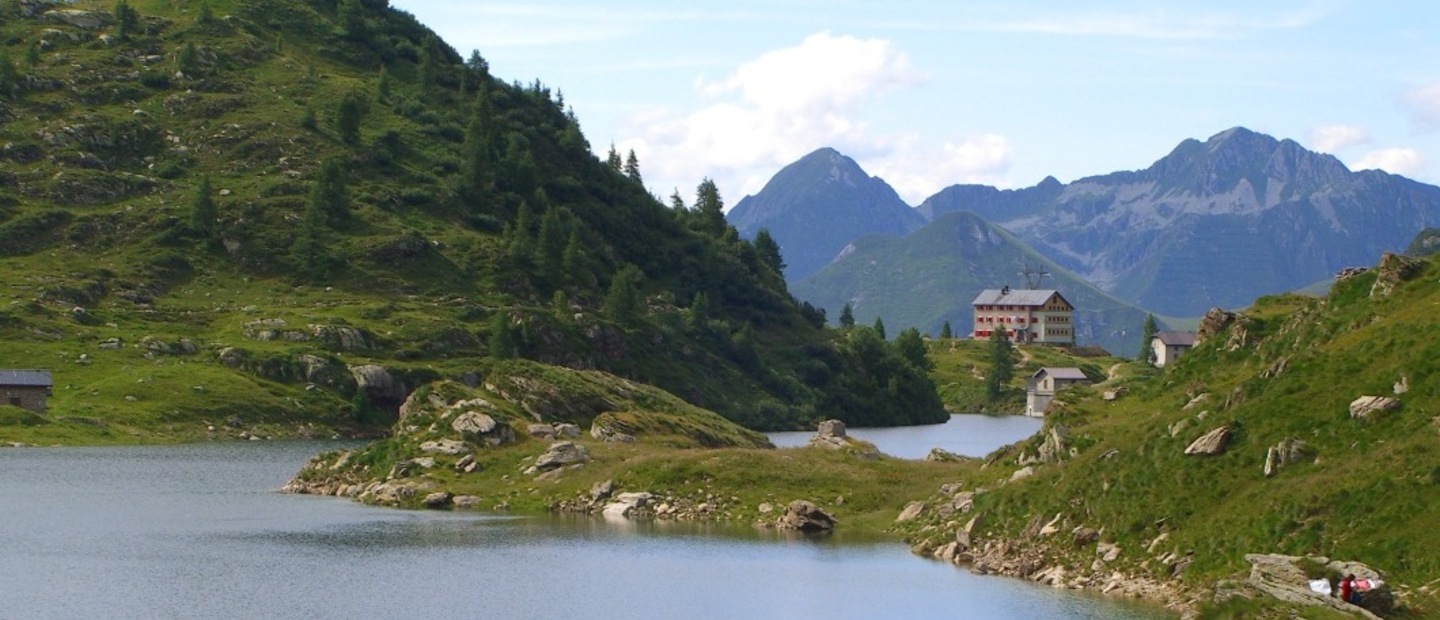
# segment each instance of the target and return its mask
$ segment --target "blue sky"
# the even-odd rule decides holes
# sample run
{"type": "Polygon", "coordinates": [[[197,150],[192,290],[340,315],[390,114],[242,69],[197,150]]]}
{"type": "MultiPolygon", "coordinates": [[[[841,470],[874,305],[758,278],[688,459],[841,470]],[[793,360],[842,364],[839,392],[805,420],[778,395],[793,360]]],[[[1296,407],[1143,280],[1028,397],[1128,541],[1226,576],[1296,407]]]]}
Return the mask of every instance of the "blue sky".
{"type": "Polygon", "coordinates": [[[1378,168],[1429,183],[1440,183],[1440,3],[1295,0],[1176,2],[969,2],[810,0],[591,3],[565,0],[518,3],[448,0],[393,0],[391,5],[410,12],[463,54],[477,48],[502,80],[540,81],[563,94],[596,151],[634,149],[651,192],[667,198],[677,188],[689,203],[701,178],[715,179],[728,206],[759,189],[781,167],[819,147],[831,146],[856,159],[870,174],[885,178],[912,206],[951,183],[976,183],[1025,188],[1052,174],[1065,183],[1087,175],[1145,168],[1187,138],[1203,139],[1237,124],[1334,155],[1353,169],[1378,168]]]}

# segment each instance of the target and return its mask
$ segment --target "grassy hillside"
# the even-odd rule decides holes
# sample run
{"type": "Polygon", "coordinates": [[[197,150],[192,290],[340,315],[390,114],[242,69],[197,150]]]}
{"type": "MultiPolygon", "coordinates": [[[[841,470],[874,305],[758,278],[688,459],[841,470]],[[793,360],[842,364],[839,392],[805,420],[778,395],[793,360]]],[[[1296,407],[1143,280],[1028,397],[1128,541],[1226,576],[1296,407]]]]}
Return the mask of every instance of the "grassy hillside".
{"type": "MultiPolygon", "coordinates": [[[[983,521],[977,541],[1011,540],[1014,558],[1033,550],[1075,574],[1115,571],[1205,591],[1217,580],[1246,573],[1245,553],[1311,554],[1364,562],[1386,572],[1414,608],[1436,610],[1422,586],[1440,579],[1440,536],[1433,526],[1440,518],[1440,429],[1437,425],[1435,359],[1440,353],[1440,328],[1432,310],[1440,301],[1440,264],[1388,257],[1378,270],[1340,281],[1325,299],[1288,295],[1263,299],[1222,327],[1214,319],[1201,326],[1221,329],[1163,372],[1140,370],[1110,383],[1106,389],[1124,385],[1129,392],[1114,403],[1101,400],[1097,388],[1068,391],[1058,412],[1046,419],[1047,433],[992,457],[991,478],[974,504],[983,521]],[[1228,446],[1214,457],[1183,454],[1192,441],[1221,426],[1231,430],[1228,446]],[[1095,543],[1076,545],[1069,534],[1082,528],[1098,529],[1100,542],[1120,546],[1119,558],[1095,568],[1095,543]],[[1365,395],[1395,398],[1399,407],[1361,419],[1351,417],[1350,403],[1365,395]],[[1291,460],[1267,477],[1264,472],[1269,448],[1286,446],[1291,460]],[[1042,458],[1048,430],[1062,427],[1058,458],[1042,458]],[[1031,478],[1005,483],[1023,463],[1035,467],[1031,478]],[[1048,536],[1037,532],[1053,521],[1061,534],[1048,536]]],[[[934,547],[954,538],[955,521],[934,517],[909,531],[915,541],[934,547]]],[[[1211,613],[1227,614],[1224,604],[1211,613]]]]}
{"type": "Polygon", "coordinates": [[[1025,409],[1026,380],[1042,367],[1077,367],[1096,382],[1105,381],[1111,372],[1136,372],[1137,368],[1124,359],[1110,356],[1094,357],[1079,356],[1069,349],[1039,345],[1017,345],[1012,379],[997,400],[989,400],[984,379],[990,371],[992,350],[990,342],[963,339],[934,339],[927,342],[928,354],[934,365],[931,375],[947,410],[953,413],[991,413],[1022,414],[1025,409]]]}
{"type": "Polygon", "coordinates": [[[57,382],[46,424],[0,426],[0,439],[36,443],[385,432],[407,392],[440,378],[481,380],[492,361],[519,357],[564,367],[601,370],[660,386],[697,405],[756,428],[795,428],[829,416],[883,423],[930,422],[945,415],[925,389],[879,400],[891,378],[924,376],[901,365],[877,375],[862,365],[899,358],[893,350],[862,351],[822,327],[822,314],[791,299],[775,267],[724,223],[713,196],[700,191],[694,208],[670,209],[648,194],[634,171],[596,159],[558,90],[493,77],[479,52],[462,57],[409,15],[371,0],[290,0],[104,3],[0,1],[0,287],[10,298],[0,309],[0,367],[50,368],[57,382]]]}

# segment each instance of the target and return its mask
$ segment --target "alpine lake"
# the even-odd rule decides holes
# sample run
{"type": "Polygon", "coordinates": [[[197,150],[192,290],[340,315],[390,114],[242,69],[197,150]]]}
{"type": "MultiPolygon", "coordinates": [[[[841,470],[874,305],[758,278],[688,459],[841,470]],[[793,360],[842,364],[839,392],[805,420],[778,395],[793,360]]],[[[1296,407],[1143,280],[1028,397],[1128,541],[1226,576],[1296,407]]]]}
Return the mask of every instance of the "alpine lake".
{"type": "MultiPolygon", "coordinates": [[[[1150,605],[987,576],[915,556],[897,539],[840,532],[818,537],[755,530],[749,526],[659,522],[610,522],[597,518],[399,510],[366,506],[345,499],[281,494],[277,490],[310,456],[345,443],[310,441],[191,444],[176,446],[0,449],[0,619],[77,618],[688,618],[818,618],[1099,619],[1144,620],[1174,617],[1150,605]]],[[[1041,422],[1033,418],[960,415],[941,425],[888,429],[851,429],[851,435],[875,443],[883,453],[919,459],[934,446],[975,457],[1035,433],[1041,422]]],[[[779,446],[802,445],[810,433],[776,433],[771,438],[779,446]]]]}

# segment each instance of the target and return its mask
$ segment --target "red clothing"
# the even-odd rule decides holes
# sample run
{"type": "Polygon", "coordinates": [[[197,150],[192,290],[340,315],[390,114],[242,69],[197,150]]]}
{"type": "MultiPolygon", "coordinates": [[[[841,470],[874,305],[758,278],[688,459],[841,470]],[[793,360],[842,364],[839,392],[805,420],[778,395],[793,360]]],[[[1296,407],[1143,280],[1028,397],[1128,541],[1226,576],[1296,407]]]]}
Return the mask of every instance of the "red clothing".
{"type": "Polygon", "coordinates": [[[1341,581],[1339,585],[1339,592],[1341,600],[1347,602],[1351,601],[1353,589],[1353,583],[1351,579],[1346,578],[1341,581]]]}

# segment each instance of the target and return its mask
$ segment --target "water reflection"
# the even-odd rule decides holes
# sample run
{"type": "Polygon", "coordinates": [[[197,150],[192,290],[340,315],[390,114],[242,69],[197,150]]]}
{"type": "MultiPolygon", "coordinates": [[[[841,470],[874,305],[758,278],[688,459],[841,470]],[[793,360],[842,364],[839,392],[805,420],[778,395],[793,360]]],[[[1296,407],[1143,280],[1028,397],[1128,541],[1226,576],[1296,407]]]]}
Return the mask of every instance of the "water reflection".
{"type": "MultiPolygon", "coordinates": [[[[894,457],[919,460],[936,447],[964,456],[982,457],[999,447],[1023,440],[1038,432],[1043,422],[1039,419],[1021,416],[995,416],[975,414],[953,415],[943,424],[880,428],[852,428],[847,431],[850,436],[874,443],[881,452],[894,457]]],[[[804,446],[814,434],[813,432],[781,432],[767,434],[777,447],[804,446]]]]}

